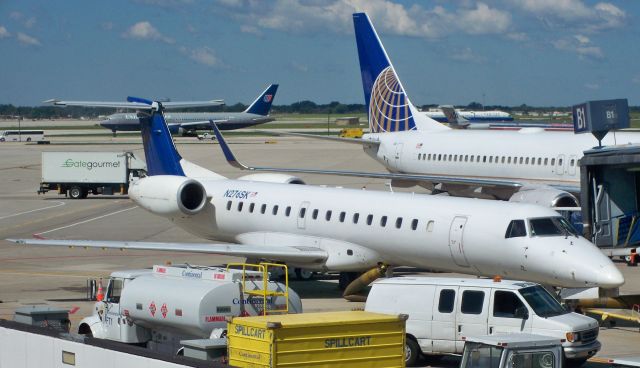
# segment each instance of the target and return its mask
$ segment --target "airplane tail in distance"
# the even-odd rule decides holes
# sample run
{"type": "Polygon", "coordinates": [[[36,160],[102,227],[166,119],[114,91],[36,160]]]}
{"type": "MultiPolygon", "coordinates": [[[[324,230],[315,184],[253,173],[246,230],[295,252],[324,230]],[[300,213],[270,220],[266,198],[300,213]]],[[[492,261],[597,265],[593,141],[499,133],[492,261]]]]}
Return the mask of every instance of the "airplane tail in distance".
{"type": "Polygon", "coordinates": [[[265,116],[269,114],[272,104],[272,102],[276,94],[278,88],[278,84],[271,84],[244,112],[248,113],[256,114],[265,116]]]}
{"type": "Polygon", "coordinates": [[[448,128],[421,113],[410,101],[368,16],[364,13],[354,13],[353,18],[362,80],[368,116],[370,133],[395,132],[413,130],[440,130],[448,128]]]}
{"type": "Polygon", "coordinates": [[[160,175],[167,175],[186,176],[180,163],[182,159],[175,146],[173,140],[161,111],[157,110],[153,110],[151,116],[147,116],[140,119],[141,125],[141,132],[147,166],[147,172],[149,176],[160,175]]]}
{"type": "Polygon", "coordinates": [[[440,107],[450,127],[459,129],[463,129],[469,126],[470,122],[459,114],[452,105],[442,105],[440,107]]]}

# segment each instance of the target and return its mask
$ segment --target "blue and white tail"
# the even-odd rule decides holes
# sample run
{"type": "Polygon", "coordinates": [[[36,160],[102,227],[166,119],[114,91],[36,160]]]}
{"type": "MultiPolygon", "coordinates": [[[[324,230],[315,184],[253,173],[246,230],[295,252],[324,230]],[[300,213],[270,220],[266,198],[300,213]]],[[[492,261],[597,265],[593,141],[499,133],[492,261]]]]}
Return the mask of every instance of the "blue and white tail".
{"type": "Polygon", "coordinates": [[[249,113],[266,116],[269,115],[273,100],[276,94],[278,88],[278,84],[272,84],[244,111],[247,113],[249,113]]]}
{"type": "Polygon", "coordinates": [[[368,117],[370,132],[375,133],[417,130],[442,130],[448,128],[434,120],[429,118],[420,112],[410,101],[368,16],[364,13],[354,13],[353,17],[355,32],[368,117]]]}

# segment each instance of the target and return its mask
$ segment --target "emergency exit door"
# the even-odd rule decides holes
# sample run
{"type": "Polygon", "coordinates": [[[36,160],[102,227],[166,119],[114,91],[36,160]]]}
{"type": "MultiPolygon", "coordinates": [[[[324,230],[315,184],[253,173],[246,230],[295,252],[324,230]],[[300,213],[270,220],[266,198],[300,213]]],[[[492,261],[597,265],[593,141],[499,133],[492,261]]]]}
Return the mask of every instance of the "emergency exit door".
{"type": "Polygon", "coordinates": [[[452,257],[454,261],[457,265],[465,267],[469,267],[469,264],[465,256],[464,251],[464,229],[467,221],[467,217],[461,216],[456,216],[453,220],[450,228],[449,243],[450,250],[452,257]]]}

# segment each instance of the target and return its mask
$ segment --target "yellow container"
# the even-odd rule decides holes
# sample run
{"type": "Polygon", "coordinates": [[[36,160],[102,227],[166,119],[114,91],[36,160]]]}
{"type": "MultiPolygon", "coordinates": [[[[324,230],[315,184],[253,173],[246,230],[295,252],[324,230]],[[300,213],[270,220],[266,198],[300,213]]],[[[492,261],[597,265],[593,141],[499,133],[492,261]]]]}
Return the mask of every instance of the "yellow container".
{"type": "Polygon", "coordinates": [[[344,128],[340,131],[339,136],[345,138],[362,138],[362,137],[364,133],[362,129],[360,128],[344,128]]]}
{"type": "Polygon", "coordinates": [[[406,315],[397,316],[359,311],[310,313],[233,318],[228,325],[228,349],[229,365],[239,367],[329,367],[333,368],[348,367],[404,367],[405,325],[406,315]]]}

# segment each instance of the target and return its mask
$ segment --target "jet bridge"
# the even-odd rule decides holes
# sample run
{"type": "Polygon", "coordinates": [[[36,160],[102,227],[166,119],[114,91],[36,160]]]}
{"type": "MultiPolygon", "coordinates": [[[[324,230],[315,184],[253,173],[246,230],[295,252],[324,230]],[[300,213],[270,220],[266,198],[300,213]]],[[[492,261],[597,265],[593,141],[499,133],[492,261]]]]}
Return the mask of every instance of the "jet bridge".
{"type": "Polygon", "coordinates": [[[584,226],[584,235],[605,252],[608,256],[629,256],[640,243],[640,145],[626,145],[599,148],[586,151],[580,162],[581,174],[581,190],[582,218],[584,226]]]}

